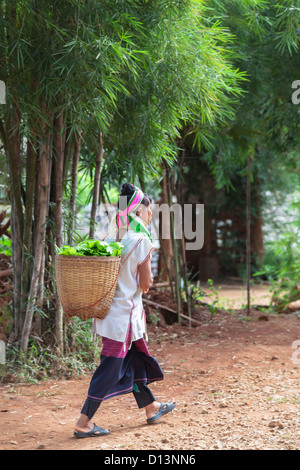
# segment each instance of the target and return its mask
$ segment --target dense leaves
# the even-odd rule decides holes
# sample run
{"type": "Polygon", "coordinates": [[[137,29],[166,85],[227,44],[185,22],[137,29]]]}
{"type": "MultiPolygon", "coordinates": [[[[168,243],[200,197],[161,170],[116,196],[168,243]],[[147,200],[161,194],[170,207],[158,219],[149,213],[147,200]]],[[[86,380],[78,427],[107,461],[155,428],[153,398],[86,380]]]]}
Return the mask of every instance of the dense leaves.
{"type": "Polygon", "coordinates": [[[76,245],[78,246],[70,247],[69,245],[65,245],[61,248],[56,247],[58,255],[71,256],[120,256],[122,252],[124,245],[119,242],[115,242],[113,241],[109,243],[104,241],[94,240],[86,240],[76,245]]]}

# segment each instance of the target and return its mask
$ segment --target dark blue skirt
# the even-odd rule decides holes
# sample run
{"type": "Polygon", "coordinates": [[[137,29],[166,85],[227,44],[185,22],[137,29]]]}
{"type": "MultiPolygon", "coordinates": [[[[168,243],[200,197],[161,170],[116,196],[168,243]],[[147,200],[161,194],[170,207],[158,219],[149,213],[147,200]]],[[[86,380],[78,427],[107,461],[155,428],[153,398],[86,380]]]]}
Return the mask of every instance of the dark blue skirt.
{"type": "Polygon", "coordinates": [[[102,342],[103,346],[101,354],[101,362],[94,374],[91,380],[88,392],[88,399],[99,403],[110,398],[132,392],[138,392],[144,386],[155,381],[163,380],[164,376],[162,371],[157,361],[149,352],[144,339],[132,342],[131,347],[127,341],[124,348],[124,343],[114,341],[103,337],[102,342]]]}

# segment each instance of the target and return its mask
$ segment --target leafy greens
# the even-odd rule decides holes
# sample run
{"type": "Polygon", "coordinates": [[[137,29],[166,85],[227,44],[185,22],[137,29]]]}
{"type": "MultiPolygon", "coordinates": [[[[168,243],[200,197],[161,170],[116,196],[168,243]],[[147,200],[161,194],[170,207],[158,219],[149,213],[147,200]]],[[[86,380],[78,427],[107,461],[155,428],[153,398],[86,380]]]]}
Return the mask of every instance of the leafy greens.
{"type": "Polygon", "coordinates": [[[68,246],[70,245],[65,245],[61,248],[56,247],[57,254],[67,256],[120,256],[124,245],[119,242],[115,242],[113,241],[109,243],[104,241],[94,240],[85,240],[74,247],[68,246]]]}

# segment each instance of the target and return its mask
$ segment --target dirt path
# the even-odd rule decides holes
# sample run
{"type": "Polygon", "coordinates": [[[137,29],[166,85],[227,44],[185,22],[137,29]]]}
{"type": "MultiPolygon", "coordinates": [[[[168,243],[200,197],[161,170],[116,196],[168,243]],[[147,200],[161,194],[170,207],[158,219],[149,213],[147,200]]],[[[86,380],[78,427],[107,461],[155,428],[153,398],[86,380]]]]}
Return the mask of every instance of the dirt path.
{"type": "MultiPolygon", "coordinates": [[[[235,309],[240,309],[247,304],[247,287],[241,281],[240,283],[234,282],[221,282],[215,283],[213,287],[208,286],[206,283],[202,283],[201,286],[203,290],[207,295],[204,300],[208,303],[212,303],[213,301],[217,301],[220,308],[235,309]],[[215,295],[214,291],[219,293],[215,295]]],[[[250,287],[250,299],[251,305],[262,306],[266,306],[270,305],[272,297],[272,292],[270,292],[270,286],[266,284],[262,285],[257,284],[250,287]]]]}
{"type": "Polygon", "coordinates": [[[174,395],[178,407],[155,425],[147,426],[143,410],[138,410],[131,394],[103,402],[95,418],[96,424],[110,429],[112,434],[103,438],[77,440],[72,437],[74,424],[86,395],[90,377],[66,381],[50,381],[36,385],[0,385],[0,450],[18,449],[75,450],[99,449],[112,450],[144,450],[259,449],[300,449],[300,355],[292,346],[293,342],[300,339],[300,320],[293,315],[270,316],[268,321],[258,321],[262,313],[254,312],[252,320],[242,319],[224,312],[216,314],[213,323],[206,321],[202,326],[191,329],[175,326],[164,329],[151,326],[149,330],[149,349],[161,364],[165,374],[165,381],[150,386],[158,400],[165,401],[174,395]]]}

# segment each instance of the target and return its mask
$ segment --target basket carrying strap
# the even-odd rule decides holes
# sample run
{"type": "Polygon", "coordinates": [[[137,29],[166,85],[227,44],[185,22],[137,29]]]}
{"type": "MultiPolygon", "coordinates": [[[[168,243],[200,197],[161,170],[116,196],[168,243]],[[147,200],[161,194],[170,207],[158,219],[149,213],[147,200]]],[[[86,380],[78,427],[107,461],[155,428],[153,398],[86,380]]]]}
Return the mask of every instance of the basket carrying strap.
{"type": "MultiPolygon", "coordinates": [[[[120,271],[122,267],[125,263],[129,257],[133,250],[132,250],[125,259],[122,264],[120,262],[120,266],[114,282],[110,289],[99,299],[94,303],[90,305],[76,309],[71,309],[67,308],[67,314],[73,313],[84,309],[88,309],[93,307],[95,306],[105,298],[111,291],[114,287],[116,283],[119,276],[120,271]]],[[[139,240],[139,243],[136,244],[134,248],[140,243],[141,240],[139,240]]]]}

